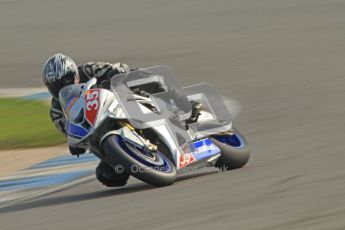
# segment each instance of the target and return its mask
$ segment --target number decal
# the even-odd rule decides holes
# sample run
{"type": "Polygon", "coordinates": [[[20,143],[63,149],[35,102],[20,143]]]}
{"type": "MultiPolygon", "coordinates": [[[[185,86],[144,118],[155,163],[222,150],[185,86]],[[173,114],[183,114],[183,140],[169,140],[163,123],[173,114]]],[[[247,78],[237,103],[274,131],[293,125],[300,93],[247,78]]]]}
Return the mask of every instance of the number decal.
{"type": "Polygon", "coordinates": [[[186,154],[182,154],[180,157],[180,166],[181,168],[195,161],[196,160],[192,153],[184,153],[186,154]]]}
{"type": "Polygon", "coordinates": [[[87,95],[87,101],[94,100],[98,99],[99,93],[98,91],[90,91],[87,95]]]}
{"type": "Polygon", "coordinates": [[[87,110],[97,110],[98,108],[98,101],[97,100],[93,100],[91,101],[87,101],[87,110]]]}
{"type": "Polygon", "coordinates": [[[99,90],[90,90],[85,93],[86,106],[86,117],[89,122],[94,125],[99,107],[99,90]]]}

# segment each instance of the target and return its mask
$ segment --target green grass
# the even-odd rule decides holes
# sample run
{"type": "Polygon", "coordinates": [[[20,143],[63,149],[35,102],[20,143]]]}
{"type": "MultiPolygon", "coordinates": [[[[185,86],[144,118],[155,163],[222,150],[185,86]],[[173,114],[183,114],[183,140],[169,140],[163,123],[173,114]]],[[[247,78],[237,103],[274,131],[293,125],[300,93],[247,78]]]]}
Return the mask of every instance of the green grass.
{"type": "Polygon", "coordinates": [[[65,142],[65,137],[56,129],[49,116],[49,106],[43,102],[10,98],[0,98],[0,150],[6,149],[38,147],[55,145],[65,142]]]}

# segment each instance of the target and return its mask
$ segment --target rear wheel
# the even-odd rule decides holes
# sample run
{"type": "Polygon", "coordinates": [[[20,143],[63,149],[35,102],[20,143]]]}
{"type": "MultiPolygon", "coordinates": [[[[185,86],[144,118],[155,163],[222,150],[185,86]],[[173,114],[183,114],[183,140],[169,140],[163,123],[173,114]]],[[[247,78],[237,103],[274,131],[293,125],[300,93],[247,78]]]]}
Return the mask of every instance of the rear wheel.
{"type": "Polygon", "coordinates": [[[219,147],[221,151],[221,155],[217,161],[215,166],[224,170],[230,170],[240,168],[244,166],[248,162],[250,155],[250,151],[246,140],[242,134],[236,129],[234,129],[234,135],[216,135],[211,138],[212,142],[219,147]]]}
{"type": "Polygon", "coordinates": [[[115,162],[119,162],[120,165],[114,166],[118,168],[122,168],[121,167],[135,177],[140,180],[157,187],[170,185],[174,183],[176,179],[176,169],[172,163],[165,155],[158,151],[153,152],[148,150],[149,149],[140,148],[124,140],[121,136],[117,135],[112,135],[107,137],[103,144],[103,148],[105,152],[109,157],[109,158],[115,162]]]}

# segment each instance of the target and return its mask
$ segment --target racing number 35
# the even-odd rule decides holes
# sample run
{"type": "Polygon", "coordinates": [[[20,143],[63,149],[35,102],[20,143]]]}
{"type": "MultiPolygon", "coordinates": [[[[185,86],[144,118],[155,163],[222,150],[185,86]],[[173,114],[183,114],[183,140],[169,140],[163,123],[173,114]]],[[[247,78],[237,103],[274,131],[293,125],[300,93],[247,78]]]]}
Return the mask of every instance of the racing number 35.
{"type": "Polygon", "coordinates": [[[97,114],[99,107],[99,90],[95,89],[93,89],[86,92],[85,97],[86,108],[85,115],[86,119],[91,123],[89,124],[95,125],[95,122],[97,114]]]}
{"type": "Polygon", "coordinates": [[[90,91],[86,94],[86,109],[89,110],[97,110],[99,106],[98,100],[99,94],[99,92],[97,90],[93,91],[94,90],[90,91]]]}

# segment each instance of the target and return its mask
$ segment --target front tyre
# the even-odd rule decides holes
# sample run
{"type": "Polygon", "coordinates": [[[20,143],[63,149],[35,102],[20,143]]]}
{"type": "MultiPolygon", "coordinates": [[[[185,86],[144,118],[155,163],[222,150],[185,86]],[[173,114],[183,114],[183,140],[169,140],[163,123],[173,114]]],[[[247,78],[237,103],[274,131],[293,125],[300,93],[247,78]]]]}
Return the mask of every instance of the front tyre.
{"type": "Polygon", "coordinates": [[[158,151],[157,152],[153,152],[139,148],[132,144],[124,140],[121,136],[117,135],[109,135],[103,143],[103,147],[104,151],[109,157],[113,162],[118,162],[119,166],[122,167],[132,175],[138,179],[143,181],[154,186],[158,187],[170,185],[174,183],[176,179],[176,170],[172,162],[163,154],[158,151]]]}
{"type": "Polygon", "coordinates": [[[250,155],[250,151],[246,140],[242,134],[236,129],[234,129],[234,135],[216,135],[211,138],[212,142],[219,147],[221,151],[221,155],[218,159],[215,166],[224,170],[228,170],[237,169],[242,167],[248,162],[250,155]]]}

